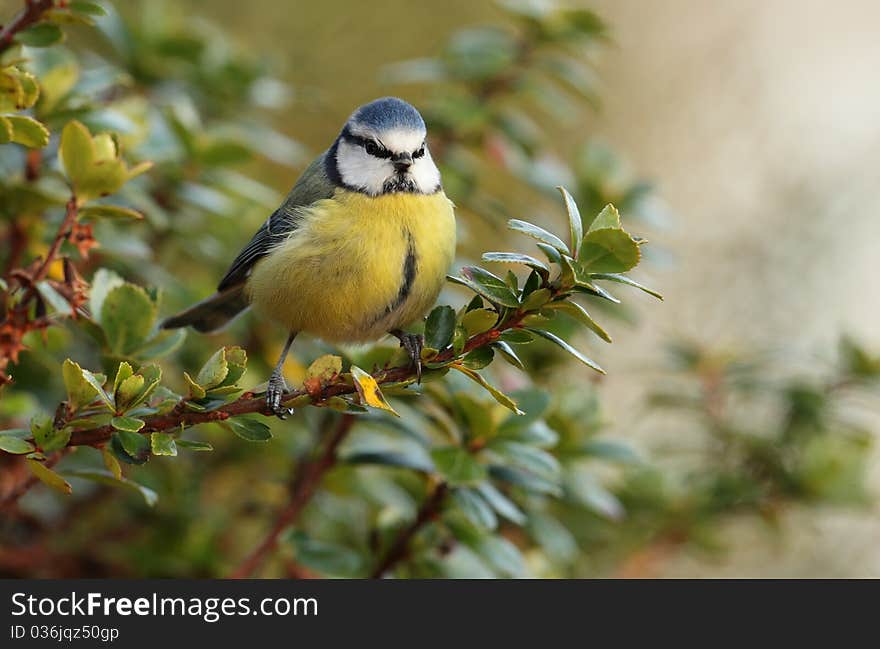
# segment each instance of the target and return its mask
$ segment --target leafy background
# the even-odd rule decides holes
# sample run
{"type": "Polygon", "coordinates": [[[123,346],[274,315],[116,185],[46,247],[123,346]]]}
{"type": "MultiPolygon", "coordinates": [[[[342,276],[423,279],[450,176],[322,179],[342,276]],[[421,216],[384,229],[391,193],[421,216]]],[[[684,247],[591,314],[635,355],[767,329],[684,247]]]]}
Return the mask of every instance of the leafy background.
{"type": "MultiPolygon", "coordinates": [[[[875,516],[872,382],[879,365],[863,345],[877,344],[867,287],[877,226],[870,194],[876,99],[865,80],[876,46],[865,29],[872,7],[853,2],[855,13],[811,8],[789,21],[793,7],[783,2],[728,8],[668,1],[646,9],[614,3],[594,5],[610,29],[588,12],[529,15],[529,4],[452,3],[439,15],[429,4],[324,2],[280,16],[275,2],[247,3],[125,3],[130,33],[101,18],[107,38],[84,26],[65,27],[67,44],[28,51],[45,88],[35,113],[56,133],[72,118],[118,134],[131,164],[148,158],[156,165],[113,201],[145,212],[139,223],[99,219],[88,261],[68,249],[92,287],[116,273],[137,284],[162,288],[157,308],[166,313],[208,293],[230,257],[277,202],[303,164],[329,142],[353,106],[384,93],[402,94],[424,109],[450,194],[459,206],[460,265],[478,261],[487,240],[506,242],[498,248],[540,255],[526,238],[503,233],[507,217],[537,222],[563,237],[566,214],[553,185],[568,186],[588,220],[613,201],[629,230],[652,239],[636,277],[665,293],[665,305],[621,287],[622,306],[587,305],[617,342],[610,346],[566,321],[555,330],[610,370],[602,380],[545,344],[518,347],[528,375],[496,361],[484,372],[518,399],[527,416],[512,419],[484,393],[444,377],[418,400],[389,397],[403,417],[358,422],[317,492],[258,575],[365,576],[391,555],[396,576],[875,575],[870,548],[875,516]],[[467,460],[431,455],[457,483],[421,521],[437,485],[418,469],[439,431],[457,431],[470,453],[487,462],[481,439],[488,439],[521,480],[487,483],[467,460]],[[823,36],[794,61],[778,39],[798,43],[799,29],[823,36]],[[69,48],[84,71],[69,95],[70,64],[69,48]]],[[[149,488],[148,498],[69,477],[75,493],[67,499],[35,486],[4,519],[3,570],[12,575],[229,575],[279,517],[318,438],[334,428],[338,415],[305,407],[290,422],[268,422],[275,436],[268,444],[247,443],[213,424],[194,429],[216,449],[125,467],[127,477],[149,488]]],[[[50,328],[45,346],[36,335],[0,399],[4,427],[19,427],[65,398],[59,363],[66,357],[113,377],[117,365],[81,329],[50,328]]],[[[169,387],[184,392],[183,370],[194,376],[221,343],[248,349],[248,388],[265,377],[284,335],[247,317],[219,337],[192,336],[160,361],[169,387]]],[[[42,254],[64,210],[58,205],[25,221],[35,255],[42,254]]],[[[298,346],[286,372],[291,383],[301,382],[311,361],[332,350],[315,341],[298,346]]],[[[60,465],[61,474],[101,469],[101,455],[82,448],[60,465]]],[[[22,183],[23,151],[3,144],[5,178],[22,183]]],[[[347,361],[369,365],[373,350],[342,350],[347,361]]],[[[440,302],[462,307],[470,297],[451,286],[440,302]]],[[[6,225],[21,213],[5,209],[6,225]]],[[[8,16],[17,4],[0,3],[8,16]]]]}

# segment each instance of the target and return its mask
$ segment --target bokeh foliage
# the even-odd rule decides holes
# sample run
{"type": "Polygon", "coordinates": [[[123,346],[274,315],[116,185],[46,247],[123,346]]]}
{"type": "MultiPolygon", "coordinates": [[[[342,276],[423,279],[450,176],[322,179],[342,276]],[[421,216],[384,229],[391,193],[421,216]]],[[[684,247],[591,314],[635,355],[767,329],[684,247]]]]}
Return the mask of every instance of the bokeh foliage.
{"type": "Polygon", "coordinates": [[[300,346],[286,370],[297,414],[285,423],[261,416],[260,384],[277,354],[283,333],[246,315],[217,337],[156,330],[159,317],[205,296],[248,235],[280,201],[287,187],[261,181],[269,170],[291,180],[310,156],[274,125],[300,108],[267,62],[242,50],[207,20],[152,1],[114,8],[107,3],[75,2],[41,15],[2,54],[5,94],[0,128],[10,143],[0,145],[3,291],[7,314],[0,337],[14,382],[0,391],[0,496],[36,479],[69,495],[63,500],[41,485],[29,490],[0,525],[4,543],[21,549],[22,561],[0,566],[7,574],[95,576],[222,576],[230,573],[307,483],[315,489],[258,574],[302,576],[553,576],[615,573],[651,547],[696,543],[708,549],[719,545],[711,533],[723,517],[744,511],[767,517],[788,503],[864,503],[864,464],[870,438],[838,413],[842,393],[867,387],[880,370],[877,359],[846,342],[840,366],[812,383],[801,377],[765,384],[765,370],[685,345],[677,347],[681,387],[656,394],[649,405],[678,408],[694,419],[707,450],[684,471],[607,436],[592,351],[612,338],[637,335],[612,291],[624,284],[658,296],[626,274],[641,261],[645,240],[627,231],[656,225],[656,199],[607,146],[587,138],[558,154],[555,123],[587,121],[600,93],[590,64],[609,36],[595,13],[543,3],[507,1],[498,25],[462,27],[438,56],[388,67],[382,88],[402,94],[414,82],[431,87],[423,108],[447,192],[458,205],[461,268],[426,321],[425,380],[417,385],[401,351],[389,342],[339,350],[311,340],[300,346]],[[756,392],[782,416],[750,419],[756,392]]]}

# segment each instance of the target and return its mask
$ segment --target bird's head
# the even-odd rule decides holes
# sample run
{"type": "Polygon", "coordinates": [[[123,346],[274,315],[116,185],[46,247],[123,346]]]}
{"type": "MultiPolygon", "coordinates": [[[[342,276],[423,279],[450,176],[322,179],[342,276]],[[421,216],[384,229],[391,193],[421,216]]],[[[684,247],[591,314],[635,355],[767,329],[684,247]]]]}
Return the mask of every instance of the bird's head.
{"type": "Polygon", "coordinates": [[[417,110],[407,102],[393,97],[384,97],[361,106],[349,118],[327,156],[327,172],[338,185],[373,196],[398,192],[432,194],[440,189],[440,174],[427,148],[425,123],[417,110]]]}

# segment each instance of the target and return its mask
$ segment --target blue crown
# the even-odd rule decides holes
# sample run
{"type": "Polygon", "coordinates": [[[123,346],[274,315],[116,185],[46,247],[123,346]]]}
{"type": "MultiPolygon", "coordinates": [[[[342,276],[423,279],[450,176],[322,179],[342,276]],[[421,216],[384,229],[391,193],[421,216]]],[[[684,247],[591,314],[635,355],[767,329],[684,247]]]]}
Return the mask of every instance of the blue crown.
{"type": "Polygon", "coordinates": [[[419,113],[412,105],[401,99],[394,97],[383,97],[366,104],[357,109],[349,121],[353,123],[359,123],[379,131],[385,131],[397,128],[406,128],[416,130],[426,130],[424,121],[419,113]]]}

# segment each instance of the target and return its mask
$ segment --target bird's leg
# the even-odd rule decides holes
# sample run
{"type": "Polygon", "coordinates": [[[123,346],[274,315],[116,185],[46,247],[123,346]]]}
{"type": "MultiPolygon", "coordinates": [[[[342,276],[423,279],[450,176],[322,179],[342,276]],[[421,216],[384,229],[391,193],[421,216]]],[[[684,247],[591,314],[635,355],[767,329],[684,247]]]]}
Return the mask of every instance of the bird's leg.
{"type": "Polygon", "coordinates": [[[278,361],[268,381],[266,392],[266,403],[270,410],[280,419],[285,419],[287,415],[293,414],[293,408],[285,408],[281,406],[281,400],[287,388],[282,372],[283,366],[297,332],[291,332],[285,344],[278,361]]]}
{"type": "Polygon", "coordinates": [[[422,374],[421,353],[424,343],[424,338],[422,334],[413,334],[405,332],[399,329],[388,332],[392,335],[399,339],[401,347],[407,351],[411,361],[411,366],[415,368],[418,382],[420,383],[422,374]]]}

